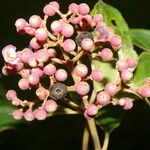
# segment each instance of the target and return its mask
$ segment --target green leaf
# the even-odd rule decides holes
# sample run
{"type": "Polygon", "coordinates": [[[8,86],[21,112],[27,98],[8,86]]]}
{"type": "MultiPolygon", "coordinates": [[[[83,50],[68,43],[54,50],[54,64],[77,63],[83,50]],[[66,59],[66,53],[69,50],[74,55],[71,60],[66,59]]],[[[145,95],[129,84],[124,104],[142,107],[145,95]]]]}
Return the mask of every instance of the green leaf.
{"type": "Polygon", "coordinates": [[[142,50],[149,51],[150,51],[150,30],[146,29],[130,29],[129,32],[132,38],[133,44],[142,49],[142,50]]]}
{"type": "Polygon", "coordinates": [[[139,58],[139,62],[137,67],[136,68],[134,75],[134,76],[130,82],[131,83],[137,86],[140,86],[144,84],[146,78],[149,77],[150,77],[150,66],[149,68],[150,64],[150,54],[148,53],[142,53],[139,58]]]}
{"type": "Polygon", "coordinates": [[[108,26],[113,28],[116,34],[120,35],[122,38],[123,44],[122,42],[122,47],[119,51],[119,59],[126,59],[130,57],[137,59],[138,56],[137,55],[133,48],[132,40],[129,34],[129,30],[128,26],[126,22],[119,11],[113,7],[100,1],[101,2],[96,3],[96,4],[91,12],[92,17],[95,14],[102,13],[104,17],[104,19],[107,25],[108,26]]]}
{"type": "Polygon", "coordinates": [[[21,121],[18,121],[14,119],[13,118],[11,114],[15,109],[11,106],[7,105],[0,105],[0,130],[5,127],[10,127],[15,124],[19,123],[21,121]]]}
{"type": "Polygon", "coordinates": [[[117,106],[108,105],[106,106],[101,109],[100,110],[96,116],[96,121],[97,125],[98,125],[105,131],[110,133],[111,132],[119,126],[120,125],[124,112],[123,114],[124,110],[121,107],[117,106]]]}
{"type": "Polygon", "coordinates": [[[115,61],[107,62],[103,62],[100,58],[96,58],[92,60],[92,67],[93,69],[97,69],[101,71],[102,71],[104,78],[102,81],[98,82],[99,81],[94,81],[94,88],[96,92],[103,90],[105,84],[112,81],[113,82],[118,83],[120,80],[119,72],[118,71],[115,67],[115,61]]]}

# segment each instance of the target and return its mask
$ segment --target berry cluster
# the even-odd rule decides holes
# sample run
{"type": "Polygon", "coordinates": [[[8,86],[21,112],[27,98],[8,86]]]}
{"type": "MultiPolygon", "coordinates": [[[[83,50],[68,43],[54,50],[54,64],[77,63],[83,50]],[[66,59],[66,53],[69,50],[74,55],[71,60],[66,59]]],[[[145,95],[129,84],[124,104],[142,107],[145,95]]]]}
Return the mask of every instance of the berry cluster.
{"type": "MultiPolygon", "coordinates": [[[[92,69],[82,59],[85,55],[91,59],[98,57],[104,61],[109,61],[113,58],[113,54],[118,52],[122,45],[122,41],[121,37],[115,34],[112,28],[108,27],[105,23],[102,14],[96,14],[93,16],[89,16],[90,9],[88,5],[84,3],[78,4],[73,3],[69,5],[69,11],[65,14],[61,14],[59,3],[52,1],[44,7],[43,11],[45,15],[42,19],[39,15],[34,15],[30,17],[28,22],[22,18],[18,19],[15,23],[18,34],[27,34],[32,37],[28,47],[22,50],[16,51],[16,47],[12,45],[8,45],[1,50],[5,61],[5,64],[2,70],[4,75],[11,75],[16,74],[20,76],[20,79],[18,85],[21,90],[27,90],[36,89],[35,94],[37,98],[36,100],[22,100],[18,98],[15,90],[9,90],[6,95],[7,99],[19,108],[12,113],[14,118],[20,120],[23,116],[27,121],[31,121],[35,119],[42,120],[46,119],[49,113],[54,113],[57,108],[57,101],[66,99],[66,95],[71,91],[74,91],[82,97],[85,106],[84,115],[87,119],[95,116],[99,109],[111,103],[115,105],[120,105],[125,109],[129,109],[133,106],[132,99],[125,97],[119,100],[113,98],[117,92],[121,90],[121,83],[114,83],[110,82],[105,85],[104,90],[97,93],[95,97],[91,96],[90,92],[94,93],[94,87],[88,81],[96,81],[100,82],[105,78],[101,69],[92,69]],[[50,83],[50,87],[44,85],[41,81],[44,77],[49,77],[50,83]],[[51,25],[48,25],[48,19],[56,14],[59,15],[59,19],[51,21],[51,25]],[[74,81],[74,82],[71,86],[66,83],[69,82],[70,74],[74,81]],[[97,52],[95,51],[99,47],[103,48],[97,52]],[[92,102],[88,101],[90,97],[92,98],[92,102]],[[41,106],[37,105],[38,102],[41,106]]],[[[120,60],[116,62],[116,67],[120,72],[120,76],[123,82],[129,81],[133,75],[132,73],[138,62],[130,57],[126,60],[120,60]]]]}

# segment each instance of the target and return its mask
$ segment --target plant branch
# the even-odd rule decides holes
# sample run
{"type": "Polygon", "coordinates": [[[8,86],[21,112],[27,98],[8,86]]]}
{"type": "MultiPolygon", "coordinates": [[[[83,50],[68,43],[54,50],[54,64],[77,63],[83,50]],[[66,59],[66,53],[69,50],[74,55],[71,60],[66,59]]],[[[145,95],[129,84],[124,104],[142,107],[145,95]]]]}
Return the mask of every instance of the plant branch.
{"type": "Polygon", "coordinates": [[[102,150],[107,150],[108,147],[110,134],[106,132],[105,131],[105,136],[103,145],[102,150]]]}
{"type": "Polygon", "coordinates": [[[150,106],[150,100],[149,102],[148,98],[146,98],[144,99],[147,105],[150,106]]]}
{"type": "Polygon", "coordinates": [[[98,134],[97,131],[95,122],[94,118],[90,119],[87,119],[87,120],[89,127],[90,131],[93,141],[95,150],[101,150],[101,147],[98,134]]]}
{"type": "Polygon", "coordinates": [[[87,125],[86,124],[83,135],[82,149],[83,150],[88,150],[88,146],[89,138],[89,130],[87,125]]]}

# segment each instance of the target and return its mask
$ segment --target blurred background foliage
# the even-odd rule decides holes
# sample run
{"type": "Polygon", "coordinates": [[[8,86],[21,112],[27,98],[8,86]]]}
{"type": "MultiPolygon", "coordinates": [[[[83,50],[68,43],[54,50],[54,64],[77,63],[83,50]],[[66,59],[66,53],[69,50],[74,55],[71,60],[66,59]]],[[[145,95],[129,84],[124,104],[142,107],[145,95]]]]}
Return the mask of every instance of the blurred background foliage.
{"type": "MultiPolygon", "coordinates": [[[[12,128],[7,129],[8,126],[3,126],[0,133],[0,150],[7,150],[11,149],[18,150],[80,150],[82,143],[82,136],[85,124],[85,119],[78,115],[73,116],[61,116],[51,117],[42,122],[36,121],[31,123],[19,122],[12,128]]],[[[124,116],[120,127],[115,130],[111,135],[109,150],[149,150],[150,121],[150,110],[145,103],[141,101],[137,101],[134,108],[126,112],[124,116]]],[[[42,10],[45,4],[49,2],[48,0],[2,0],[0,6],[0,49],[2,49],[5,45],[10,44],[15,44],[20,50],[28,45],[29,37],[27,36],[21,36],[17,34],[15,28],[14,23],[16,19],[22,17],[28,20],[30,16],[34,14],[38,14],[42,17],[42,10]]],[[[150,0],[112,0],[104,0],[104,2],[110,4],[120,10],[128,24],[132,28],[145,28],[149,29],[150,25],[149,11],[150,7],[150,0]]],[[[0,120],[2,123],[6,124],[10,123],[6,121],[5,117],[9,117],[13,124],[12,116],[8,115],[12,110],[4,97],[5,90],[13,87],[15,83],[13,78],[3,78],[3,76],[0,76],[0,105],[5,105],[2,110],[0,106],[0,120]],[[2,88],[3,85],[6,88],[2,88]]],[[[65,12],[68,5],[72,2],[80,3],[84,2],[88,3],[91,9],[92,9],[97,0],[58,0],[61,6],[61,10],[65,12]]],[[[0,70],[4,62],[0,54],[0,70]]],[[[99,132],[102,138],[103,136],[102,130],[98,128],[99,132]]],[[[93,149],[91,142],[90,144],[90,149],[93,149]]]]}

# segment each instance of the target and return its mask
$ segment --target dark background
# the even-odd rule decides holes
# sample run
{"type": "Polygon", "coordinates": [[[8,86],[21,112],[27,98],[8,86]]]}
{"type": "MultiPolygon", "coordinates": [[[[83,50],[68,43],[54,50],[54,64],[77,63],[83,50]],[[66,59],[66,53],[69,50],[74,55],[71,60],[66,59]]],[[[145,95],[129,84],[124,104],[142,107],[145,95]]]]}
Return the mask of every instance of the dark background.
{"type": "MultiPolygon", "coordinates": [[[[32,123],[27,124],[19,125],[16,129],[6,130],[0,133],[0,150],[7,150],[11,149],[16,150],[80,150],[82,142],[82,135],[84,128],[85,123],[84,119],[80,116],[59,116],[55,117],[49,118],[47,120],[42,122],[36,121],[32,123]]],[[[142,101],[136,103],[133,109],[125,113],[121,126],[114,131],[111,135],[109,150],[149,150],[150,122],[150,110],[142,101]]],[[[38,14],[42,16],[42,10],[45,4],[49,2],[48,0],[1,0],[0,5],[0,49],[8,44],[15,44],[18,48],[22,48],[28,45],[28,37],[18,35],[15,30],[14,23],[17,18],[22,17],[28,20],[30,16],[34,14],[38,14]]],[[[104,1],[114,6],[120,10],[131,28],[150,28],[150,19],[149,15],[150,5],[150,0],[105,0],[104,1]]],[[[69,0],[59,0],[61,5],[61,9],[64,11],[71,2],[79,3],[84,2],[88,3],[91,8],[98,1],[94,0],[75,0],[77,1],[69,0]]],[[[2,66],[3,62],[0,56],[0,66],[2,66]]],[[[98,127],[99,133],[102,134],[100,129],[98,127]]],[[[90,142],[90,149],[93,149],[90,142]]]]}

